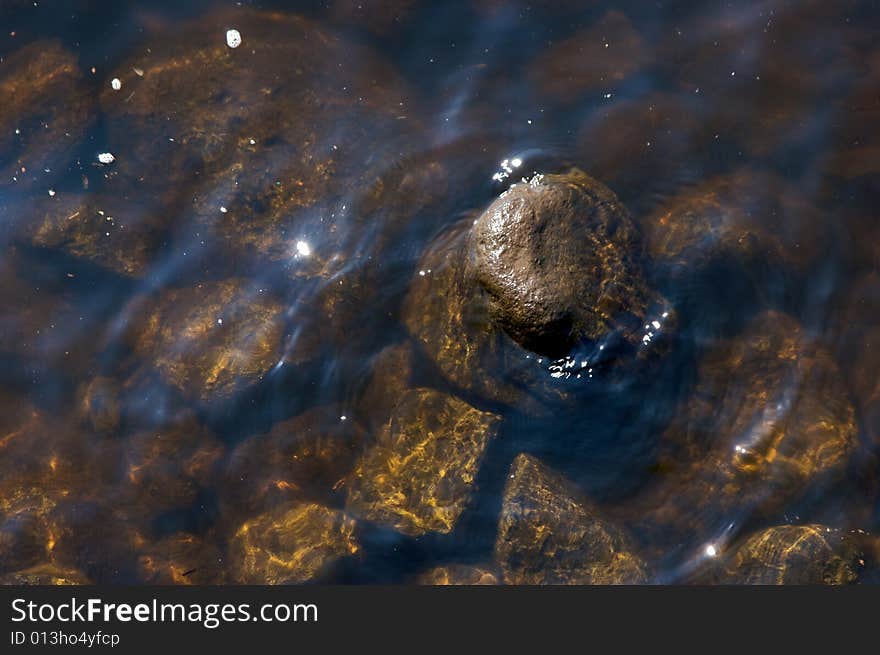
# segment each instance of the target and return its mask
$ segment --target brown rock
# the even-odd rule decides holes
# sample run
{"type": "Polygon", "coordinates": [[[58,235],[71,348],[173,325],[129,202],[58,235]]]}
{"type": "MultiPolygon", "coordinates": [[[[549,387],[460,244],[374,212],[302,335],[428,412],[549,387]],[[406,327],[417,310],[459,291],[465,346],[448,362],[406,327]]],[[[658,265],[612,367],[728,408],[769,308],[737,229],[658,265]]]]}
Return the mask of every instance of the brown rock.
{"type": "Polygon", "coordinates": [[[498,574],[490,569],[480,566],[460,564],[450,564],[433,568],[419,575],[417,579],[417,584],[438,586],[457,585],[477,586],[484,585],[496,585],[501,584],[498,574]]]}
{"type": "Polygon", "coordinates": [[[837,531],[822,525],[784,525],[770,528],[754,534],[726,557],[722,566],[723,570],[719,582],[724,584],[779,585],[787,584],[802,585],[837,585],[854,583],[858,577],[860,555],[854,542],[837,531]]]}
{"type": "Polygon", "coordinates": [[[195,535],[184,533],[177,533],[148,546],[138,558],[138,577],[143,584],[171,585],[193,585],[222,584],[225,580],[225,564],[217,547],[195,535]]]}
{"type": "Polygon", "coordinates": [[[364,440],[364,431],[352,417],[341,420],[342,414],[338,406],[321,406],[274,425],[267,434],[251,436],[236,447],[228,461],[220,494],[231,506],[253,514],[296,499],[327,500],[349,472],[364,440]]]}
{"type": "Polygon", "coordinates": [[[470,239],[474,277],[489,295],[490,316],[516,341],[525,348],[542,355],[560,358],[583,340],[598,343],[619,331],[625,341],[640,345],[649,311],[664,304],[653,298],[642,277],[640,265],[641,247],[637,230],[613,191],[577,169],[563,175],[538,175],[527,183],[513,185],[476,220],[470,239]]]}
{"type": "Polygon", "coordinates": [[[87,577],[78,571],[71,569],[65,569],[53,564],[40,564],[30,568],[6,574],[0,576],[0,585],[56,586],[63,585],[86,585],[91,584],[87,577]]]}
{"type": "Polygon", "coordinates": [[[47,169],[52,173],[61,171],[69,165],[75,149],[94,120],[94,100],[83,80],[75,56],[64,48],[58,41],[35,41],[16,51],[0,64],[0,97],[4,98],[0,114],[0,188],[30,187],[48,178],[47,169]]]}
{"type": "MultiPolygon", "coordinates": [[[[777,312],[767,312],[755,318],[740,337],[713,347],[698,364],[697,384],[688,403],[664,432],[664,448],[655,477],[631,514],[643,529],[656,530],[680,544],[686,535],[700,539],[726,538],[752,515],[777,516],[791,504],[841,478],[857,445],[856,419],[840,371],[827,351],[809,339],[795,320],[777,312]]],[[[661,543],[655,531],[651,541],[661,543]]]]}
{"type": "Polygon", "coordinates": [[[633,552],[631,542],[622,531],[599,517],[597,512],[569,482],[531,456],[520,454],[513,462],[503,496],[495,553],[507,584],[634,584],[647,582],[648,577],[645,563],[633,552]]]}
{"type": "Polygon", "coordinates": [[[584,91],[597,91],[611,88],[641,69],[649,59],[649,51],[641,37],[625,14],[616,10],[609,11],[594,24],[579,31],[568,39],[549,48],[535,59],[528,71],[528,77],[541,93],[561,102],[568,102],[584,91]]]}
{"type": "Polygon", "coordinates": [[[189,506],[197,500],[200,490],[208,486],[223,451],[223,445],[188,412],[183,412],[156,427],[141,430],[127,437],[123,444],[123,474],[116,502],[130,506],[132,520],[148,521],[161,512],[189,506]]]}
{"type": "Polygon", "coordinates": [[[474,482],[489,441],[497,432],[498,416],[475,409],[463,401],[443,393],[422,388],[408,391],[402,396],[389,422],[354,470],[349,487],[348,510],[369,520],[383,522],[406,534],[419,535],[429,532],[449,533],[471,499],[474,482]]]}
{"type": "Polygon", "coordinates": [[[244,584],[278,584],[307,582],[317,577],[339,558],[355,554],[360,549],[353,536],[354,521],[338,511],[313,503],[288,503],[242,524],[233,537],[230,547],[231,578],[234,582],[244,584]]]}
{"type": "Polygon", "coordinates": [[[136,336],[134,346],[137,353],[158,370],[166,382],[188,396],[203,402],[227,398],[259,381],[281,358],[284,330],[283,306],[267,292],[248,287],[243,279],[232,279],[219,282],[207,282],[187,288],[165,290],[156,300],[136,336]]]}

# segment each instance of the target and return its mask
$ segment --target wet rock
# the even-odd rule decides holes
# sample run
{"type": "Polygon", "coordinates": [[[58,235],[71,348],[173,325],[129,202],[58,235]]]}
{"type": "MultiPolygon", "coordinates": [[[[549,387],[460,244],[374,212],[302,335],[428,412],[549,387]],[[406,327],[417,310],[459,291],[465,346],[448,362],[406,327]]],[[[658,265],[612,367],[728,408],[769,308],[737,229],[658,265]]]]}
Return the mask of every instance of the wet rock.
{"type": "Polygon", "coordinates": [[[21,396],[1,394],[0,405],[3,409],[0,425],[0,570],[11,571],[28,568],[50,559],[56,547],[57,529],[54,524],[53,513],[59,504],[72,497],[90,497],[101,493],[102,484],[112,477],[112,464],[104,460],[102,449],[91,444],[66,421],[54,420],[21,396]]]}
{"type": "Polygon", "coordinates": [[[468,222],[462,222],[442,234],[430,244],[418,264],[419,272],[413,279],[402,309],[403,322],[415,341],[444,377],[463,390],[506,403],[516,404],[524,395],[508,378],[506,364],[511,368],[525,366],[527,353],[515,348],[520,360],[515,363],[505,334],[490,320],[486,298],[479,293],[476,285],[469,281],[465,272],[465,239],[468,222]]]}
{"type": "Polygon", "coordinates": [[[707,165],[704,128],[700,123],[699,107],[691,95],[662,92],[651,92],[639,96],[608,102],[584,118],[578,138],[580,158],[587,170],[600,171],[604,182],[616,191],[637,218],[641,213],[640,209],[646,207],[650,210],[658,197],[666,197],[683,185],[702,178],[707,165]]]}
{"type": "Polygon", "coordinates": [[[423,253],[402,309],[403,323],[425,355],[454,387],[483,398],[538,412],[569,398],[596,374],[625,384],[636,367],[656,360],[670,342],[666,336],[675,332],[675,312],[644,283],[639,262],[640,249],[635,229],[611,191],[576,169],[565,176],[541,176],[501,197],[475,222],[465,219],[440,234],[423,253]],[[527,208],[532,197],[543,198],[545,190],[552,203],[560,202],[561,219],[554,218],[554,210],[540,213],[548,228],[561,242],[532,232],[533,213],[527,208]],[[597,195],[596,211],[588,214],[588,220],[564,221],[572,217],[565,199],[569,194],[587,208],[597,195]],[[570,238],[581,238],[599,247],[600,256],[585,254],[570,238]],[[504,223],[523,237],[508,248],[506,231],[497,226],[504,223]],[[618,213],[607,211],[611,202],[618,213]]]}
{"type": "Polygon", "coordinates": [[[333,562],[356,553],[359,547],[353,536],[354,521],[341,512],[314,503],[288,503],[243,523],[233,537],[230,546],[230,577],[235,582],[245,584],[269,584],[302,583],[319,577],[333,562]]]}
{"type": "Polygon", "coordinates": [[[857,404],[862,428],[871,443],[880,447],[880,377],[876,374],[880,367],[880,273],[870,273],[853,286],[836,325],[836,333],[833,337],[848,385],[857,404]]]}
{"type": "Polygon", "coordinates": [[[71,256],[123,276],[141,278],[147,273],[167,235],[166,217],[155,211],[150,200],[142,196],[127,192],[117,196],[108,194],[58,193],[55,197],[40,199],[21,212],[29,218],[22,227],[21,234],[31,245],[42,248],[61,250],[71,256]]]}
{"type": "Polygon", "coordinates": [[[202,15],[195,22],[167,26],[107,76],[122,81],[118,92],[106,84],[100,101],[108,115],[108,128],[120,177],[127,184],[160,191],[167,207],[184,209],[194,217],[194,229],[179,236],[198,245],[207,238],[208,247],[227,249],[236,260],[250,259],[302,263],[301,242],[335,268],[349,244],[359,239],[353,227],[359,217],[350,214],[351,198],[366,186],[370,169],[398,153],[392,138],[413,122],[398,121],[408,99],[393,68],[365,47],[348,41],[303,18],[286,14],[236,9],[202,15]],[[231,23],[242,33],[243,46],[229,49],[223,37],[231,23]],[[370,161],[354,153],[372,153],[370,161]]]}
{"type": "Polygon", "coordinates": [[[42,272],[32,259],[25,258],[16,247],[9,247],[0,261],[0,279],[4,280],[0,288],[0,354],[20,366],[8,366],[2,371],[6,379],[24,375],[28,381],[39,380],[42,388],[57,383],[66,376],[73,380],[78,381],[89,375],[94,367],[96,351],[100,346],[100,341],[93,338],[84,339],[85,334],[92,338],[95,329],[95,317],[85,314],[74,296],[64,292],[63,288],[52,287],[39,277],[42,272]]]}
{"type": "Polygon", "coordinates": [[[504,581],[510,584],[636,584],[648,581],[646,565],[635,553],[628,537],[618,528],[599,517],[597,512],[568,481],[529,455],[521,454],[513,462],[504,492],[495,550],[496,558],[504,573],[504,581]]]}
{"type": "Polygon", "coordinates": [[[418,6],[418,0],[381,0],[377,2],[363,3],[356,0],[332,0],[328,9],[331,19],[340,24],[366,30],[378,36],[387,36],[397,31],[418,6]]]}
{"type": "Polygon", "coordinates": [[[818,263],[827,264],[827,244],[832,238],[833,228],[822,214],[807,201],[803,194],[770,173],[751,170],[741,170],[732,174],[709,179],[679,193],[656,208],[641,221],[650,258],[657,264],[664,282],[684,305],[700,304],[693,311],[702,312],[708,320],[719,308],[703,295],[693,299],[687,297],[693,280],[705,279],[707,275],[723,276],[728,289],[727,297],[767,303],[784,298],[794,287],[796,277],[809,275],[818,263]]]}
{"type": "Polygon", "coordinates": [[[489,442],[497,432],[499,416],[475,409],[463,401],[441,392],[421,388],[407,391],[400,399],[389,422],[378,436],[376,444],[369,449],[353,471],[349,485],[348,506],[350,511],[369,520],[385,523],[405,534],[420,535],[429,532],[447,533],[451,531],[470,500],[475,478],[489,442]]]}
{"type": "Polygon", "coordinates": [[[838,585],[855,583],[858,577],[860,555],[854,541],[838,531],[825,526],[812,524],[799,526],[787,525],[772,527],[752,535],[725,558],[719,580],[721,584],[780,585],[786,584],[805,585],[838,585]]]}
{"type": "Polygon", "coordinates": [[[832,174],[848,180],[856,180],[863,177],[870,179],[880,171],[880,141],[876,137],[880,123],[880,103],[875,92],[880,82],[880,50],[875,49],[865,64],[866,70],[860,71],[860,81],[850,92],[842,102],[841,113],[846,117],[836,127],[834,137],[836,151],[827,167],[832,174]]]}
{"type": "Polygon", "coordinates": [[[642,38],[624,13],[612,9],[593,24],[579,31],[564,41],[550,47],[533,61],[528,72],[529,78],[542,94],[561,102],[569,102],[585,91],[605,91],[612,88],[644,67],[649,60],[650,53],[642,38]]]}
{"type": "Polygon", "coordinates": [[[131,508],[122,506],[117,498],[108,493],[95,499],[83,494],[73,494],[53,508],[50,517],[53,542],[53,560],[60,565],[81,571],[95,584],[106,584],[135,583],[137,554],[146,544],[145,534],[135,525],[140,517],[132,516],[131,508]]]}
{"type": "Polygon", "coordinates": [[[80,386],[79,393],[81,414],[96,434],[113,434],[118,430],[121,418],[118,383],[113,378],[98,376],[80,386]]]}
{"type": "Polygon", "coordinates": [[[541,355],[560,358],[583,340],[598,344],[617,332],[625,342],[640,346],[649,312],[662,314],[663,301],[653,298],[642,277],[640,263],[641,248],[638,233],[627,212],[610,189],[577,169],[563,175],[537,175],[528,183],[513,185],[477,219],[470,237],[474,277],[488,294],[490,315],[516,341],[525,348],[541,355]]]}
{"type": "Polygon", "coordinates": [[[145,584],[170,585],[192,585],[223,584],[225,580],[225,563],[218,548],[198,536],[186,533],[177,533],[148,546],[138,558],[138,579],[145,584]]]}
{"type": "Polygon", "coordinates": [[[206,282],[189,288],[169,289],[160,294],[136,332],[134,344],[135,352],[157,369],[166,382],[188,396],[205,403],[218,399],[225,399],[256,383],[277,364],[281,356],[285,329],[283,307],[267,292],[251,287],[242,279],[232,279],[219,282],[206,282]]]}
{"type": "Polygon", "coordinates": [[[370,379],[358,403],[358,413],[372,433],[376,433],[388,422],[397,403],[407,389],[411,388],[413,357],[412,347],[409,342],[388,346],[376,355],[373,361],[370,379]]]}
{"type": "Polygon", "coordinates": [[[51,180],[70,165],[76,148],[94,120],[94,99],[83,79],[75,56],[56,41],[37,41],[23,47],[4,59],[0,66],[0,97],[5,98],[0,111],[0,189],[28,188],[51,180]]]}
{"type": "Polygon", "coordinates": [[[297,499],[328,500],[350,470],[365,438],[364,431],[352,417],[341,418],[343,414],[337,405],[314,408],[294,418],[277,423],[268,433],[250,437],[236,447],[228,461],[220,494],[230,505],[251,515],[297,499]]]}
{"type": "Polygon", "coordinates": [[[843,476],[857,444],[855,417],[841,373],[829,353],[810,338],[793,318],[776,312],[766,312],[755,318],[740,337],[715,345],[699,362],[697,382],[689,401],[664,432],[661,456],[654,477],[630,514],[640,530],[647,530],[652,543],[659,545],[667,539],[679,545],[695,538],[714,544],[729,540],[751,516],[776,517],[796,502],[807,501],[843,476]]]}
{"type": "Polygon", "coordinates": [[[826,118],[815,111],[816,103],[828,103],[845,89],[849,78],[857,72],[858,55],[854,48],[860,39],[859,30],[849,19],[852,4],[809,2],[784,7],[774,6],[773,15],[736,6],[696,12],[677,29],[668,31],[667,36],[657,47],[658,61],[663,71],[677,81],[682,90],[702,99],[702,122],[708,129],[707,147],[717,144],[719,139],[757,157],[768,158],[800,157],[827,129],[826,118]]]}
{"type": "Polygon", "coordinates": [[[416,581],[418,584],[439,586],[454,585],[466,585],[470,586],[487,585],[496,585],[501,584],[498,574],[489,568],[479,566],[462,564],[450,564],[433,568],[419,575],[416,581]]]}
{"type": "Polygon", "coordinates": [[[188,507],[197,501],[200,491],[209,485],[223,451],[223,445],[190,412],[183,412],[156,426],[140,430],[125,438],[122,444],[122,477],[117,493],[117,503],[128,506],[131,519],[144,527],[161,512],[188,507]]]}
{"type": "Polygon", "coordinates": [[[0,585],[58,586],[63,585],[87,585],[92,583],[81,572],[71,569],[65,569],[53,564],[40,564],[27,569],[0,575],[0,585]]]}

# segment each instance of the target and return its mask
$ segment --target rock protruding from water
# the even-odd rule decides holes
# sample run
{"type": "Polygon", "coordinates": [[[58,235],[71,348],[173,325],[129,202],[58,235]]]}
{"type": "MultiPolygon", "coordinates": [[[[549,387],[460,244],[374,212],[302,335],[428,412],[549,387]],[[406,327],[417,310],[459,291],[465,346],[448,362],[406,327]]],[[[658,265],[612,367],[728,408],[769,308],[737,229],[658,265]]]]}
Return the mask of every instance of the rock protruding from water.
{"type": "Polygon", "coordinates": [[[496,556],[508,584],[633,584],[646,582],[648,578],[645,562],[635,553],[628,537],[619,529],[601,518],[596,510],[566,479],[529,455],[521,454],[513,462],[505,489],[495,549],[496,556]]]}
{"type": "Polygon", "coordinates": [[[470,500],[475,480],[489,442],[497,433],[499,416],[482,411],[451,395],[424,388],[418,388],[406,392],[401,398],[390,420],[379,435],[377,442],[366,454],[353,473],[349,495],[349,510],[369,520],[387,524],[404,534],[419,535],[429,532],[447,533],[451,531],[470,500]]]}
{"type": "Polygon", "coordinates": [[[577,169],[562,175],[538,175],[527,183],[516,184],[490,205],[475,223],[470,241],[474,277],[489,295],[491,316],[516,341],[528,350],[552,357],[565,355],[582,340],[597,342],[618,330],[627,341],[638,343],[651,300],[640,267],[641,248],[638,233],[626,210],[609,188],[577,169]]]}

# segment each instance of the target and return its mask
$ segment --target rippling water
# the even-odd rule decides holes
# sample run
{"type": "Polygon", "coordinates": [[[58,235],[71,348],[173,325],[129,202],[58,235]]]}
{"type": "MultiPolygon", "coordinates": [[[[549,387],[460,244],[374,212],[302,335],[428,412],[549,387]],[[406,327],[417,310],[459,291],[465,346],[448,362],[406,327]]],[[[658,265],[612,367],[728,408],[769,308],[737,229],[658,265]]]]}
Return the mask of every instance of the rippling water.
{"type": "Polygon", "coordinates": [[[78,582],[412,582],[439,566],[471,564],[513,581],[497,542],[511,462],[525,451],[568,480],[575,496],[629,535],[653,582],[704,580],[706,564],[769,526],[819,524],[859,542],[859,579],[873,582],[878,520],[877,448],[880,444],[880,227],[875,214],[880,152],[880,59],[877,2],[610,3],[430,2],[8,2],[0,3],[0,204],[3,247],[0,294],[0,574],[33,571],[78,582]],[[670,302],[676,320],[663,353],[652,365],[620,378],[520,351],[491,368],[461,344],[484,328],[480,316],[454,316],[465,337],[446,331],[457,302],[425,254],[463,248],[449,230],[470,223],[512,183],[574,166],[607,184],[629,210],[643,238],[646,279],[670,302]],[[434,447],[418,439],[464,419],[493,426],[486,444],[468,441],[455,454],[401,463],[434,447]],[[465,461],[472,484],[432,483],[465,461]],[[415,421],[414,436],[385,451],[387,436],[415,421]],[[280,574],[263,561],[274,546],[291,562],[280,574]],[[430,349],[435,337],[457,355],[444,360],[430,349]],[[228,29],[239,29],[241,45],[227,46],[228,29]]]}

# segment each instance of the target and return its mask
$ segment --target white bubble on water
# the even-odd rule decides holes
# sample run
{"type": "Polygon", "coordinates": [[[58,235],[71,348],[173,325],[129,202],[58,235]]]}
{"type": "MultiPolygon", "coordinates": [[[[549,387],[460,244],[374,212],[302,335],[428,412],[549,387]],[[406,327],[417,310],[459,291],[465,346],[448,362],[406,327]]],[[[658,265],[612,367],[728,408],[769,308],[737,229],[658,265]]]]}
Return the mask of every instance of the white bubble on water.
{"type": "Polygon", "coordinates": [[[226,33],[226,42],[229,47],[234,49],[241,45],[242,40],[241,35],[239,31],[235,29],[229,29],[226,33]]]}

